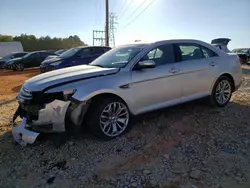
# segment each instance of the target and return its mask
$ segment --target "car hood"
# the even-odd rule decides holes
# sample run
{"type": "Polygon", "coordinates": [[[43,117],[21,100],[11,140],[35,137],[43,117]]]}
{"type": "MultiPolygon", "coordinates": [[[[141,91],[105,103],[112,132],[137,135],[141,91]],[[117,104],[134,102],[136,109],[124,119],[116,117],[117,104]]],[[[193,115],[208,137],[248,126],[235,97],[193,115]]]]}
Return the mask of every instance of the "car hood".
{"type": "Polygon", "coordinates": [[[18,58],[15,58],[8,61],[7,64],[11,64],[15,62],[19,61],[23,59],[22,57],[18,58]]]}
{"type": "Polygon", "coordinates": [[[54,60],[59,60],[61,58],[58,58],[58,55],[49,55],[49,57],[48,55],[44,61],[45,62],[47,62],[47,60],[51,60],[49,61],[54,60]]]}
{"type": "Polygon", "coordinates": [[[42,63],[46,63],[45,64],[54,62],[63,60],[64,59],[66,58],[62,58],[58,56],[49,56],[48,55],[49,59],[45,59],[42,63]]]}
{"type": "Polygon", "coordinates": [[[31,92],[46,90],[48,87],[52,87],[54,86],[68,83],[81,80],[81,79],[85,79],[94,77],[99,76],[103,76],[116,73],[120,70],[117,68],[103,68],[95,66],[83,65],[79,65],[81,66],[77,66],[56,70],[41,74],[37,76],[31,78],[24,83],[23,87],[27,90],[31,92]]]}

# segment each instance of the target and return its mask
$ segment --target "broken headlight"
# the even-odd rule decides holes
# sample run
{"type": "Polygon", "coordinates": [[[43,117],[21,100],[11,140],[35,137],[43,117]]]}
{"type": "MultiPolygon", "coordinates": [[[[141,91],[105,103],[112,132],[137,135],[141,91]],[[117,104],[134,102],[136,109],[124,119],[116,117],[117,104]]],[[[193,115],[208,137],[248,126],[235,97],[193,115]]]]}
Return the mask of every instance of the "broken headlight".
{"type": "Polygon", "coordinates": [[[64,90],[63,93],[64,99],[66,102],[69,98],[70,97],[76,92],[76,89],[72,89],[70,90],[64,90]]]}

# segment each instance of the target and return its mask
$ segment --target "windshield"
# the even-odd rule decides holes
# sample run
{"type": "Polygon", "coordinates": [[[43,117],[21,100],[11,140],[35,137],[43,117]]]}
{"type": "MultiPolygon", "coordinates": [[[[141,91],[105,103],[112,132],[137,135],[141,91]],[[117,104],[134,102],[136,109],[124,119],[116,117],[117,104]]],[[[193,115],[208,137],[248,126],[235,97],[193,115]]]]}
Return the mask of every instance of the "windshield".
{"type": "Polygon", "coordinates": [[[55,54],[59,55],[63,53],[65,50],[59,50],[55,52],[55,54]]]}
{"type": "Polygon", "coordinates": [[[76,52],[77,52],[81,49],[79,48],[72,48],[60,54],[59,57],[65,58],[70,57],[76,54],[76,52]]]}
{"type": "Polygon", "coordinates": [[[3,56],[2,59],[10,59],[10,57],[14,54],[10,54],[3,56]]]}
{"type": "Polygon", "coordinates": [[[32,54],[33,53],[27,53],[27,54],[22,57],[25,58],[26,58],[32,54]]]}
{"type": "Polygon", "coordinates": [[[89,64],[91,65],[103,67],[108,68],[120,68],[126,66],[127,63],[139,53],[142,49],[143,48],[132,46],[130,47],[119,47],[111,50],[107,52],[103,55],[98,58],[91,63],[89,64]]]}

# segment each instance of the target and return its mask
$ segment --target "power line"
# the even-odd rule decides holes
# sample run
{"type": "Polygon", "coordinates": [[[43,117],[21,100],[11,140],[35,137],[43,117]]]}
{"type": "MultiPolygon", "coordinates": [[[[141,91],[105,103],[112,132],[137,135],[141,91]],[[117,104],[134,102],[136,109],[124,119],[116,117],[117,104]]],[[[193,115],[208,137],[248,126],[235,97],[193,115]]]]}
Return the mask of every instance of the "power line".
{"type": "Polygon", "coordinates": [[[141,7],[143,6],[143,3],[144,5],[147,0],[144,0],[138,8],[125,20],[129,20],[140,8],[141,7]]]}
{"type": "Polygon", "coordinates": [[[122,5],[117,17],[119,17],[120,13],[122,12],[123,8],[126,4],[128,0],[125,0],[123,4],[122,5]]]}
{"type": "Polygon", "coordinates": [[[120,20],[121,18],[131,5],[131,4],[135,1],[131,0],[129,4],[128,5],[120,15],[120,20]]]}
{"type": "Polygon", "coordinates": [[[103,30],[103,24],[107,24],[105,22],[105,0],[99,0],[100,2],[100,9],[99,14],[100,12],[99,17],[100,21],[99,26],[100,30],[103,30]]]}
{"type": "Polygon", "coordinates": [[[98,24],[98,11],[99,13],[98,8],[98,1],[100,0],[96,0],[95,13],[95,17],[96,15],[95,20],[95,26],[97,30],[98,24]]]}
{"type": "Polygon", "coordinates": [[[117,4],[118,0],[116,0],[114,5],[113,8],[113,13],[114,11],[117,7],[118,3],[117,4]]]}
{"type": "Polygon", "coordinates": [[[146,9],[144,9],[138,14],[137,14],[136,18],[135,16],[133,20],[132,18],[132,21],[131,21],[126,25],[122,28],[124,29],[134,21],[144,12],[149,8],[149,6],[153,4],[153,2],[157,1],[156,0],[152,0],[151,3],[147,4],[149,5],[144,8],[146,9]]]}

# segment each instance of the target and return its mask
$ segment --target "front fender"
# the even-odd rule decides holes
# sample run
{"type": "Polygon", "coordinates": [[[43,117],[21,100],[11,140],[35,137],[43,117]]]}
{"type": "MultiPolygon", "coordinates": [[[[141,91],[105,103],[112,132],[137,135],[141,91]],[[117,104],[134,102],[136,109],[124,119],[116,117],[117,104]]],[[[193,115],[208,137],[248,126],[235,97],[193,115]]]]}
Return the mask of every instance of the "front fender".
{"type": "Polygon", "coordinates": [[[126,102],[128,106],[131,106],[132,102],[131,93],[131,89],[129,88],[125,89],[120,86],[130,83],[130,78],[129,74],[125,73],[120,73],[122,74],[115,74],[106,76],[102,76],[84,80],[70,83],[53,88],[45,92],[50,93],[74,89],[77,91],[73,94],[72,98],[75,99],[80,102],[87,101],[97,95],[102,94],[111,94],[116,95],[121,98],[126,102]]]}
{"type": "Polygon", "coordinates": [[[117,90],[109,89],[102,89],[98,90],[78,90],[72,97],[75,99],[79,101],[86,101],[100,94],[111,94],[118,95],[119,97],[119,92],[115,91],[117,90]]]}

